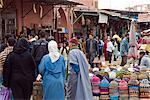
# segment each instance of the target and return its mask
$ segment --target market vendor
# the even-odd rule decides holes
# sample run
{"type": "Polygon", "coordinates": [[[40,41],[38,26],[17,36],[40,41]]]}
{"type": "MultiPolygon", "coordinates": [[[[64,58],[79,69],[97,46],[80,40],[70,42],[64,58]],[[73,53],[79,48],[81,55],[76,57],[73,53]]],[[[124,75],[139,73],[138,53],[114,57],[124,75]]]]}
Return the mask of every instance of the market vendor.
{"type": "Polygon", "coordinates": [[[140,58],[139,65],[142,67],[146,67],[144,68],[150,69],[150,56],[148,55],[148,51],[144,52],[145,51],[141,51],[140,54],[140,58]]]}

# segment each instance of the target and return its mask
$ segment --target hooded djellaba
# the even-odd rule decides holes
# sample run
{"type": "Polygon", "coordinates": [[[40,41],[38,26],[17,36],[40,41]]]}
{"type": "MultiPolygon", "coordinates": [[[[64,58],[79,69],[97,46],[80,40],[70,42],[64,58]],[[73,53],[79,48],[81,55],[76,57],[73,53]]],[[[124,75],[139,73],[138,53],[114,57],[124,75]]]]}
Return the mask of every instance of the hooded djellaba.
{"type": "Polygon", "coordinates": [[[56,42],[57,41],[51,40],[48,44],[48,48],[49,54],[45,55],[42,59],[39,66],[38,65],[39,72],[42,76],[42,82],[44,91],[44,95],[43,100],[65,100],[65,96],[64,92],[65,93],[64,89],[65,75],[65,61],[63,56],[59,53],[58,46],[56,42]]]}
{"type": "Polygon", "coordinates": [[[28,50],[29,46],[29,44],[25,38],[20,38],[14,48],[13,52],[9,54],[5,62],[3,72],[3,85],[6,87],[10,88],[12,91],[13,96],[14,100],[30,100],[30,96],[32,95],[33,84],[35,77],[34,79],[35,72],[34,74],[35,67],[35,63],[33,58],[29,52],[28,50]]]}
{"type": "Polygon", "coordinates": [[[67,100],[92,100],[92,90],[90,80],[88,74],[89,76],[89,70],[88,72],[89,64],[88,62],[87,62],[85,54],[79,49],[78,45],[78,41],[76,39],[72,39],[70,40],[70,44],[69,61],[69,71],[68,78],[67,95],[67,100]]]}

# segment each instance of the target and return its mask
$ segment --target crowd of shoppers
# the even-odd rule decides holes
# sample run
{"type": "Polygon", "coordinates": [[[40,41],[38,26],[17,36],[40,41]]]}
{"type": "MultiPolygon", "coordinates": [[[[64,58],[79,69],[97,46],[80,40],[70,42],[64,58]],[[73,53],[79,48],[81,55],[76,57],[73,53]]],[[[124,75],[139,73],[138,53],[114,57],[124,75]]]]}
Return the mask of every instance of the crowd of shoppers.
{"type": "Polygon", "coordinates": [[[44,92],[43,100],[64,100],[65,98],[65,83],[68,82],[66,94],[68,99],[69,100],[83,98],[81,99],[91,100],[92,96],[91,88],[89,79],[88,74],[89,65],[85,55],[84,54],[79,48],[79,43],[77,39],[73,39],[69,42],[71,42],[70,46],[69,46],[67,41],[64,41],[63,45],[60,49],[59,51],[58,46],[58,45],[54,38],[48,39],[46,39],[46,33],[43,31],[41,31],[38,37],[32,34],[29,34],[28,37],[23,36],[16,40],[15,38],[11,37],[7,40],[6,45],[7,45],[5,49],[0,53],[1,77],[1,81],[0,83],[6,88],[10,88],[12,91],[13,99],[16,100],[30,100],[33,90],[33,82],[38,81],[37,77],[39,73],[42,77],[42,81],[44,92]],[[69,65],[68,78],[66,82],[66,70],[69,65]],[[75,46],[73,41],[76,41],[75,46]],[[72,56],[75,55],[77,56],[72,56]],[[76,77],[73,76],[75,75],[76,77]],[[76,80],[71,80],[74,79],[76,80]]]}
{"type": "MultiPolygon", "coordinates": [[[[111,38],[109,35],[104,42],[101,38],[95,37],[91,33],[88,39],[78,39],[75,37],[68,41],[66,38],[59,49],[58,45],[53,36],[47,38],[46,32],[42,31],[36,36],[33,34],[29,34],[28,37],[22,37],[17,40],[11,35],[6,36],[5,43],[4,42],[5,47],[0,48],[1,49],[0,56],[0,83],[4,86],[11,89],[13,96],[14,100],[29,100],[32,94],[33,88],[33,82],[38,81],[36,77],[40,74],[42,78],[42,82],[44,90],[44,94],[43,99],[46,100],[65,100],[65,93],[67,100],[92,100],[92,96],[91,85],[89,78],[89,68],[94,67],[92,63],[97,56],[100,60],[104,53],[105,60],[111,64],[114,57],[114,61],[118,61],[117,60],[120,55],[122,58],[121,66],[124,66],[127,62],[127,57],[129,49],[129,34],[126,34],[122,41],[120,41],[116,38],[111,38]],[[67,87],[65,92],[65,84],[67,82],[67,87]],[[68,76],[68,78],[65,77],[68,76]],[[66,73],[67,70],[67,75],[66,73]]],[[[144,66],[150,66],[149,52],[141,52],[140,55],[139,65],[144,66]]]]}

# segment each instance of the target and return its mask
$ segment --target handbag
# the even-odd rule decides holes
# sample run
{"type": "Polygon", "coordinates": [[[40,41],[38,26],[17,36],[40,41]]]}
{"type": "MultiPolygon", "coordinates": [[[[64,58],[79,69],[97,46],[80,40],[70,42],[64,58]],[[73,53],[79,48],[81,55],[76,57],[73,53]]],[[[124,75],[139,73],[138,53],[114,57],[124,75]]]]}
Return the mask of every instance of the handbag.
{"type": "Polygon", "coordinates": [[[12,93],[11,89],[3,88],[0,90],[0,100],[12,100],[12,93]]]}

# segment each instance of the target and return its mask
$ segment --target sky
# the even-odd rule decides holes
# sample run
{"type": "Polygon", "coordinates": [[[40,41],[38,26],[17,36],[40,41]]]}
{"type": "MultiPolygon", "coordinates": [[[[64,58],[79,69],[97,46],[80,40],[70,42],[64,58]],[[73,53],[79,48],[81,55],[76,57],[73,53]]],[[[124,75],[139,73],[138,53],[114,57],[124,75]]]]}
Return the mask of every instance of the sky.
{"type": "Polygon", "coordinates": [[[116,9],[120,10],[118,9],[122,10],[126,8],[127,7],[131,7],[135,5],[144,4],[150,4],[150,0],[99,0],[99,8],[102,9],[116,9]]]}

